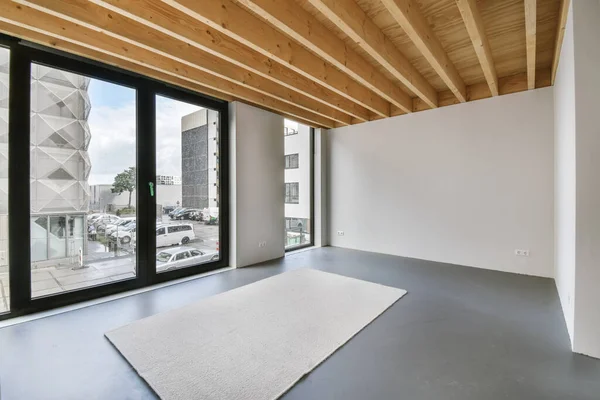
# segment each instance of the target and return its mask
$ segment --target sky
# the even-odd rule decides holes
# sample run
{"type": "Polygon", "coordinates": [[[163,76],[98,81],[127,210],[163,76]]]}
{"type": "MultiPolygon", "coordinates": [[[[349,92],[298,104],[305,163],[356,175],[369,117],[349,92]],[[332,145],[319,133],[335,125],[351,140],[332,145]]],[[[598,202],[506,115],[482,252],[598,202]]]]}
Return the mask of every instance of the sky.
{"type": "MultiPolygon", "coordinates": [[[[91,133],[91,140],[88,150],[92,166],[91,172],[88,181],[89,185],[104,184],[113,184],[115,175],[135,165],[136,142],[136,90],[96,79],[92,79],[88,89],[88,93],[92,106],[88,121],[91,133]]],[[[181,117],[203,108],[198,106],[158,96],[156,112],[157,144],[157,175],[172,175],[181,177],[181,117]]],[[[298,129],[298,123],[285,119],[285,126],[291,128],[298,129]]]]}
{"type": "MultiPolygon", "coordinates": [[[[135,165],[136,143],[136,121],[135,117],[136,109],[135,101],[136,93],[133,89],[98,80],[92,79],[88,89],[88,93],[92,106],[88,121],[91,133],[91,139],[88,151],[92,165],[92,169],[88,181],[89,185],[104,184],[112,184],[117,174],[135,165]]],[[[181,117],[201,109],[201,107],[158,96],[157,101],[156,117],[157,137],[157,175],[170,175],[181,176],[181,117]]]]}

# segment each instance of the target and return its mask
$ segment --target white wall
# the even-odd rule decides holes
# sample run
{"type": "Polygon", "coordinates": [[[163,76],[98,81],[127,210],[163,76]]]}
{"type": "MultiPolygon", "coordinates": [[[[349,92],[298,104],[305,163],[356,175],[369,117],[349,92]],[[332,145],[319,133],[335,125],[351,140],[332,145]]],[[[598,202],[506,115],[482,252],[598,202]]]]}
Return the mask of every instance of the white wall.
{"type": "Polygon", "coordinates": [[[314,138],[314,185],[315,190],[314,199],[314,220],[313,224],[314,238],[314,244],[317,248],[329,245],[329,238],[327,224],[327,168],[327,130],[321,129],[315,129],[314,138]]]}
{"type": "Polygon", "coordinates": [[[283,117],[239,102],[234,102],[229,104],[230,132],[230,237],[231,243],[230,266],[241,267],[284,256],[284,153],[283,117]],[[257,246],[262,241],[267,242],[265,247],[257,246]]]}
{"type": "Polygon", "coordinates": [[[576,190],[576,178],[575,89],[574,43],[573,36],[573,16],[571,7],[568,17],[554,89],[555,148],[555,280],[562,306],[569,335],[573,343],[574,317],[575,268],[576,190]]]}
{"type": "Polygon", "coordinates": [[[553,89],[545,88],[341,128],[330,130],[328,134],[328,225],[331,245],[498,270],[549,277],[553,275],[553,89]],[[530,257],[516,257],[514,249],[530,249],[530,257]],[[338,230],[345,231],[344,237],[336,235],[338,230]]]}
{"type": "Polygon", "coordinates": [[[573,351],[600,358],[600,112],[597,96],[600,91],[600,42],[600,0],[578,0],[573,2],[572,10],[573,15],[575,75],[576,147],[576,246],[574,329],[573,351]]]}

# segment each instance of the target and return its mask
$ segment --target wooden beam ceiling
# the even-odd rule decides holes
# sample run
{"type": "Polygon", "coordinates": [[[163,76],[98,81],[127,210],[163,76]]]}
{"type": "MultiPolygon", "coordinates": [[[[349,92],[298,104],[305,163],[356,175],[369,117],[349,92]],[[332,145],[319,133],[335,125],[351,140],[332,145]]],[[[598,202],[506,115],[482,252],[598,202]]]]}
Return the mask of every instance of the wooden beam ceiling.
{"type": "Polygon", "coordinates": [[[162,0],[167,4],[193,17],[199,21],[272,59],[323,86],[370,110],[376,114],[385,117],[390,115],[390,103],[355,81],[350,77],[321,59],[280,32],[230,0],[216,0],[201,2],[194,0],[162,0]]]}
{"type": "Polygon", "coordinates": [[[419,9],[418,4],[413,0],[381,0],[390,13],[416,46],[449,88],[461,102],[466,102],[466,87],[456,68],[449,58],[435,34],[419,9]]]}
{"type": "Polygon", "coordinates": [[[553,56],[552,67],[551,80],[551,84],[554,85],[554,83],[559,62],[562,45],[567,21],[568,13],[570,5],[570,0],[562,0],[561,3],[560,12],[558,20],[557,32],[553,56]]]}
{"type": "MultiPolygon", "coordinates": [[[[101,32],[93,27],[80,25],[68,20],[51,15],[27,6],[13,3],[0,2],[0,21],[11,24],[46,35],[48,39],[45,44],[51,44],[55,38],[100,52],[112,57],[120,58],[132,64],[137,64],[154,69],[159,72],[186,80],[198,85],[205,86],[228,95],[257,104],[261,104],[274,109],[309,121],[318,126],[331,127],[335,126],[333,121],[310,112],[306,112],[298,107],[272,98],[206,72],[201,69],[191,66],[183,60],[177,60],[170,57],[161,57],[160,51],[156,50],[152,51],[141,46],[137,46],[129,41],[116,39],[114,35],[101,32]]],[[[52,0],[54,4],[59,4],[58,0],[52,0]]]]}
{"type": "MultiPolygon", "coordinates": [[[[371,118],[369,111],[349,100],[278,64],[261,54],[216,31],[210,27],[175,9],[157,0],[89,0],[115,13],[144,25],[148,28],[155,30],[228,62],[299,93],[362,121],[367,121],[371,118]]],[[[346,123],[346,121],[332,118],[339,122],[346,123]]]]}
{"type": "MultiPolygon", "coordinates": [[[[330,104],[319,104],[315,99],[328,98],[327,93],[315,92],[311,98],[306,98],[301,90],[292,92],[276,83],[271,82],[265,78],[268,74],[257,74],[246,71],[229,62],[225,62],[214,55],[221,53],[195,52],[189,52],[189,43],[181,41],[158,30],[154,30],[137,21],[109,11],[105,8],[84,0],[33,0],[22,2],[50,14],[74,23],[78,23],[91,29],[99,29],[107,35],[154,52],[157,54],[202,70],[217,76],[256,90],[262,93],[267,93],[279,99],[314,112],[322,116],[349,125],[352,116],[363,118],[368,118],[368,111],[345,114],[339,111],[339,105],[336,101],[341,100],[344,106],[348,104],[351,113],[358,107],[337,95],[330,101],[336,105],[336,109],[330,104]],[[169,49],[168,53],[160,49],[169,49]]],[[[250,59],[242,52],[236,52],[239,59],[250,59]]],[[[152,3],[139,1],[138,5],[149,5],[152,3]]],[[[316,87],[312,82],[303,82],[311,87],[316,87]]],[[[143,10],[147,8],[137,8],[143,10]]]]}
{"type": "Polygon", "coordinates": [[[547,86],[555,79],[570,0],[508,0],[501,2],[469,0],[73,0],[0,0],[0,31],[18,37],[105,63],[229,101],[243,101],[316,127],[337,127],[547,86]]]}
{"type": "Polygon", "coordinates": [[[536,56],[536,45],[537,23],[537,0],[525,0],[525,15],[526,37],[527,61],[528,89],[535,89],[536,56]]]}
{"type": "Polygon", "coordinates": [[[494,96],[498,96],[498,79],[491,51],[487,37],[485,33],[484,24],[478,9],[476,0],[456,0],[459,9],[472,42],[491,93],[494,96]]]}
{"type": "Polygon", "coordinates": [[[310,3],[353,40],[364,50],[396,78],[432,108],[437,107],[437,92],[391,42],[358,5],[354,0],[309,0],[310,3]]]}
{"type": "Polygon", "coordinates": [[[385,99],[395,106],[407,112],[412,112],[412,101],[409,95],[404,92],[382,74],[371,64],[346,45],[342,40],[331,34],[331,32],[313,16],[296,3],[292,1],[264,0],[236,0],[241,4],[305,47],[347,74],[360,83],[385,99]]]}

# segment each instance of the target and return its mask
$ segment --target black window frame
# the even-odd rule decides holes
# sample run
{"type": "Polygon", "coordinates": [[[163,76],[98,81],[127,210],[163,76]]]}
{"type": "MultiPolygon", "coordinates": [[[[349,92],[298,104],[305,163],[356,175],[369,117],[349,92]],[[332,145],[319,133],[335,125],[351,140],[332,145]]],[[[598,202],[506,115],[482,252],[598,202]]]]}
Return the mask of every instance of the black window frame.
{"type": "Polygon", "coordinates": [[[10,311],[0,314],[0,321],[11,318],[154,285],[163,282],[229,266],[229,149],[228,102],[116,67],[6,35],[0,33],[0,46],[10,49],[9,96],[9,141],[8,145],[9,159],[8,207],[9,223],[8,233],[9,259],[10,311]],[[135,89],[136,93],[136,115],[137,129],[136,146],[137,164],[137,228],[136,277],[104,285],[53,295],[31,298],[30,207],[22,207],[23,201],[30,202],[30,186],[21,184],[29,181],[29,167],[22,168],[30,162],[30,133],[31,63],[40,64],[135,89]],[[219,145],[220,194],[219,203],[226,206],[219,209],[219,260],[158,274],[156,270],[156,228],[155,224],[156,198],[149,194],[149,183],[156,183],[156,110],[155,99],[157,95],[171,98],[219,111],[219,145]]]}

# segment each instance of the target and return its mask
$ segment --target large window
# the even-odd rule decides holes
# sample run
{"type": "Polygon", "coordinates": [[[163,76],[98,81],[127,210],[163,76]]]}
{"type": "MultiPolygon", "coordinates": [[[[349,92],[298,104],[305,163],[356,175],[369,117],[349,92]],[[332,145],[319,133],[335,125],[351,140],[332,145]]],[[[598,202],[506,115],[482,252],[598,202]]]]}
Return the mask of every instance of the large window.
{"type": "Polygon", "coordinates": [[[0,79],[0,319],[86,300],[228,266],[228,195],[227,102],[213,99],[120,70],[57,52],[23,45],[19,41],[0,37],[0,79]]]}
{"type": "Polygon", "coordinates": [[[156,267],[158,273],[184,268],[215,261],[220,259],[219,234],[220,230],[219,207],[219,112],[181,101],[161,96],[156,96],[156,165],[157,183],[156,187],[157,213],[156,224],[157,228],[156,241],[157,262],[156,267]],[[162,262],[167,253],[172,255],[170,261],[162,262]],[[166,232],[162,227],[167,226],[166,232]]]}
{"type": "Polygon", "coordinates": [[[136,259],[132,243],[135,239],[136,213],[136,93],[134,89],[106,82],[68,71],[34,63],[31,67],[30,183],[31,297],[45,296],[136,277],[136,259]]]}
{"type": "Polygon", "coordinates": [[[285,199],[285,220],[286,250],[294,249],[312,244],[311,226],[313,205],[312,204],[312,164],[313,160],[312,149],[312,131],[310,127],[287,120],[285,120],[285,199]]]}

